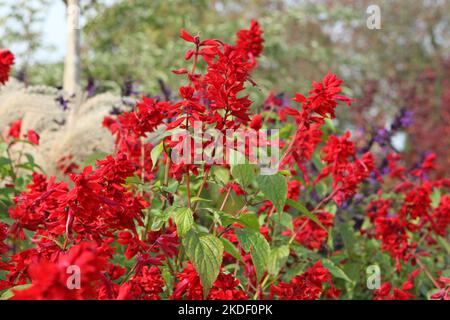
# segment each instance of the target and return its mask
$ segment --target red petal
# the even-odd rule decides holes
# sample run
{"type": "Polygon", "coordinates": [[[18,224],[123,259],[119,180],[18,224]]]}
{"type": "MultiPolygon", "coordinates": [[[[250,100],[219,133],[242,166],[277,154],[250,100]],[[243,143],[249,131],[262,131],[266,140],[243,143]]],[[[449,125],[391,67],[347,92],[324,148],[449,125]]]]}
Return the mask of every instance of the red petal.
{"type": "Polygon", "coordinates": [[[172,73],[177,74],[186,74],[189,72],[185,69],[178,69],[176,70],[172,70],[172,73]]]}
{"type": "Polygon", "coordinates": [[[182,29],[180,31],[180,38],[184,39],[185,41],[194,43],[195,41],[194,42],[194,37],[187,32],[186,30],[182,29]]]}

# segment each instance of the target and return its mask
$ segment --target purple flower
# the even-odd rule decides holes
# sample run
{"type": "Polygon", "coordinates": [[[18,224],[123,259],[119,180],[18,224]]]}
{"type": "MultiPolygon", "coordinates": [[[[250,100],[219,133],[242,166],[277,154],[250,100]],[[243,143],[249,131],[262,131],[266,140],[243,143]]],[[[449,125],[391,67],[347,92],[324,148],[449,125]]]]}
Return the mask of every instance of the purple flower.
{"type": "Polygon", "coordinates": [[[170,89],[164,82],[162,79],[158,79],[158,83],[160,87],[162,93],[166,101],[172,100],[171,99],[171,97],[172,93],[170,89]]]}
{"type": "Polygon", "coordinates": [[[88,80],[88,82],[86,88],[87,93],[87,97],[93,97],[96,91],[96,87],[95,80],[93,77],[89,77],[88,80]]]}
{"type": "Polygon", "coordinates": [[[391,130],[393,131],[409,127],[413,122],[413,113],[405,108],[402,108],[396,116],[391,126],[391,130]]]}
{"type": "Polygon", "coordinates": [[[55,98],[55,100],[64,112],[65,111],[68,109],[68,104],[69,100],[68,99],[64,99],[64,97],[62,94],[55,98]]]}
{"type": "Polygon", "coordinates": [[[135,85],[132,79],[126,79],[122,88],[122,96],[131,96],[139,94],[139,92],[135,89],[135,85]]]}
{"type": "Polygon", "coordinates": [[[391,137],[391,135],[389,131],[384,128],[381,128],[376,131],[373,140],[382,146],[389,144],[391,137]]]}

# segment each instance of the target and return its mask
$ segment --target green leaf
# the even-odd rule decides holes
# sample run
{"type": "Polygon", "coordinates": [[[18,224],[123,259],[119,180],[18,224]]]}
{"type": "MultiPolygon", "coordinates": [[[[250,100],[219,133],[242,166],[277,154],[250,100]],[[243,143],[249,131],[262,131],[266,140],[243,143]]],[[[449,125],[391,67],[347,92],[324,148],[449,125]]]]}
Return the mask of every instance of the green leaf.
{"type": "Polygon", "coordinates": [[[231,172],[232,176],[236,179],[243,188],[246,188],[252,184],[255,179],[256,176],[258,171],[258,166],[251,164],[239,164],[231,167],[231,172]]]}
{"type": "Polygon", "coordinates": [[[8,146],[9,145],[5,142],[0,142],[0,154],[2,154],[7,150],[8,146]]]}
{"type": "Polygon", "coordinates": [[[180,237],[183,237],[192,227],[194,223],[193,214],[192,210],[189,208],[180,208],[175,212],[175,216],[174,220],[177,227],[177,232],[180,237]]]}
{"type": "Polygon", "coordinates": [[[173,281],[173,279],[169,268],[167,267],[162,267],[161,274],[165,282],[166,286],[165,286],[167,293],[168,296],[172,295],[173,281]]]}
{"type": "Polygon", "coordinates": [[[5,188],[0,188],[0,195],[9,196],[7,195],[12,195],[16,193],[16,190],[14,188],[4,187],[5,188]]]}
{"type": "Polygon", "coordinates": [[[243,214],[237,218],[231,216],[231,215],[227,214],[223,214],[221,218],[223,226],[227,226],[234,223],[238,223],[244,226],[257,232],[259,231],[260,226],[258,218],[256,214],[252,213],[245,213],[247,214],[243,214]]]}
{"type": "Polygon", "coordinates": [[[319,260],[321,261],[323,266],[327,268],[334,277],[340,278],[348,282],[353,283],[354,283],[344,271],[333,262],[329,259],[323,258],[318,254],[313,251],[301,246],[297,246],[293,248],[297,254],[302,257],[304,257],[311,260],[312,264],[319,260]]]}
{"type": "Polygon", "coordinates": [[[151,209],[149,214],[146,214],[146,219],[151,219],[151,223],[150,228],[153,231],[157,231],[161,229],[168,220],[170,211],[166,210],[163,211],[159,209],[151,209]]]}
{"type": "Polygon", "coordinates": [[[208,293],[219,273],[223,254],[224,247],[221,241],[216,236],[209,234],[199,234],[192,229],[182,240],[183,246],[189,259],[193,264],[200,277],[203,287],[203,291],[204,297],[207,297],[208,293]]]}
{"type": "Polygon", "coordinates": [[[215,166],[211,168],[213,175],[217,181],[221,183],[222,185],[226,185],[229,181],[230,179],[230,174],[229,170],[223,167],[217,166],[215,166]]]}
{"type": "Polygon", "coordinates": [[[282,226],[286,227],[292,231],[294,230],[293,224],[293,220],[291,215],[285,212],[283,212],[279,217],[279,222],[282,226]]]}
{"type": "Polygon", "coordinates": [[[287,182],[285,177],[278,173],[273,175],[259,175],[257,178],[258,186],[262,192],[266,197],[275,207],[279,213],[283,212],[283,208],[285,204],[287,196],[288,187],[287,182]]]}
{"type": "Polygon", "coordinates": [[[440,236],[436,235],[435,237],[437,241],[440,245],[443,249],[444,248],[448,255],[450,255],[450,245],[446,239],[440,236]]]}
{"type": "Polygon", "coordinates": [[[127,177],[125,181],[126,181],[127,185],[128,184],[143,185],[143,182],[142,182],[140,177],[135,174],[135,175],[127,177]]]}
{"type": "Polygon", "coordinates": [[[191,198],[191,203],[198,202],[210,202],[213,200],[209,199],[203,198],[195,196],[191,198]]]}
{"type": "Polygon", "coordinates": [[[333,132],[337,131],[336,130],[334,124],[332,120],[328,118],[325,118],[325,123],[327,128],[328,128],[333,132]]]}
{"type": "Polygon", "coordinates": [[[273,275],[274,276],[278,275],[279,272],[288,259],[289,253],[289,246],[285,245],[275,248],[271,249],[269,258],[268,269],[269,274],[273,275]]]}
{"type": "Polygon", "coordinates": [[[8,300],[14,296],[13,291],[14,290],[18,290],[16,291],[23,290],[24,290],[30,287],[32,285],[30,284],[24,284],[22,285],[18,285],[5,291],[0,297],[0,300],[8,300]]]}
{"type": "Polygon", "coordinates": [[[179,182],[175,181],[172,182],[170,182],[168,186],[162,186],[161,189],[162,190],[169,193],[175,193],[179,185],[179,182]]]}
{"type": "Polygon", "coordinates": [[[256,214],[252,213],[247,213],[240,215],[239,218],[238,217],[237,222],[248,228],[253,230],[259,232],[260,225],[259,222],[258,217],[256,214]]]}
{"type": "Polygon", "coordinates": [[[258,280],[259,282],[267,269],[270,253],[270,246],[264,236],[258,232],[253,231],[246,229],[236,229],[235,232],[237,236],[238,240],[245,252],[250,252],[253,264],[254,266],[258,280]]]}
{"type": "Polygon", "coordinates": [[[322,265],[328,269],[331,275],[332,275],[335,277],[340,278],[348,282],[353,283],[353,282],[344,271],[333,262],[331,260],[327,259],[321,259],[322,265]]]}
{"type": "Polygon", "coordinates": [[[353,228],[349,223],[340,223],[337,227],[344,243],[344,247],[346,252],[348,256],[352,256],[354,252],[354,248],[355,242],[356,242],[354,233],[353,228]]]}
{"type": "Polygon", "coordinates": [[[437,208],[439,205],[441,196],[441,192],[440,189],[434,188],[434,189],[431,195],[430,196],[431,200],[432,200],[431,204],[432,208],[437,208]]]}
{"type": "Polygon", "coordinates": [[[225,238],[220,238],[221,241],[224,247],[224,250],[238,260],[242,262],[243,261],[239,251],[236,247],[232,242],[225,238]]]}
{"type": "Polygon", "coordinates": [[[286,204],[296,209],[302,214],[309,218],[325,230],[327,230],[322,224],[318,218],[317,217],[317,216],[312,213],[305,207],[299,203],[291,199],[287,199],[286,202],[286,204]]]}
{"type": "Polygon", "coordinates": [[[11,160],[8,158],[4,157],[0,157],[0,166],[8,165],[8,167],[11,163],[11,160]]]}
{"type": "Polygon", "coordinates": [[[152,149],[151,153],[152,169],[154,168],[156,164],[159,157],[163,151],[164,149],[163,142],[161,142],[152,149]]]}

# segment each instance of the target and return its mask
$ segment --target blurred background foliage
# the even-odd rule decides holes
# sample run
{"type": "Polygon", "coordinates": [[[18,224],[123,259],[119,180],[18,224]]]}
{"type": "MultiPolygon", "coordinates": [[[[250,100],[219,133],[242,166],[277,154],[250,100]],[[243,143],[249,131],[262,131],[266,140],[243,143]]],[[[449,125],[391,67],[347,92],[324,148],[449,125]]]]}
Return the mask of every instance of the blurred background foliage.
{"type": "MultiPolygon", "coordinates": [[[[184,52],[188,46],[178,38],[180,27],[193,33],[200,32],[203,38],[209,37],[232,41],[237,30],[248,26],[251,19],[257,19],[264,29],[265,51],[253,78],[258,85],[252,92],[257,107],[270,91],[292,95],[296,91],[306,93],[312,80],[320,80],[327,71],[332,71],[345,80],[347,94],[356,100],[353,107],[339,112],[338,127],[352,130],[363,147],[369,134],[381,129],[388,129],[396,114],[405,109],[413,113],[413,125],[397,139],[404,138],[397,148],[405,148],[412,164],[429,151],[437,152],[442,170],[448,172],[450,162],[450,128],[450,0],[420,0],[416,1],[394,0],[375,1],[357,0],[274,1],[270,0],[223,1],[211,0],[82,0],[82,72],[84,85],[95,83],[97,92],[110,91],[130,94],[130,85],[137,94],[158,95],[161,91],[161,83],[170,88],[177,89],[180,79],[169,71],[184,67],[184,52]],[[372,3],[381,7],[381,30],[369,30],[366,26],[366,9],[372,3]]],[[[33,60],[33,52],[39,48],[41,33],[30,28],[30,24],[37,24],[45,18],[42,13],[49,4],[49,0],[24,1],[14,0],[15,6],[10,6],[0,21],[1,28],[10,24],[21,26],[12,31],[5,29],[8,36],[0,38],[0,46],[6,47],[15,42],[25,43],[21,65],[15,68],[16,76],[26,80],[28,84],[44,84],[61,87],[63,62],[44,64],[33,60]]]]}

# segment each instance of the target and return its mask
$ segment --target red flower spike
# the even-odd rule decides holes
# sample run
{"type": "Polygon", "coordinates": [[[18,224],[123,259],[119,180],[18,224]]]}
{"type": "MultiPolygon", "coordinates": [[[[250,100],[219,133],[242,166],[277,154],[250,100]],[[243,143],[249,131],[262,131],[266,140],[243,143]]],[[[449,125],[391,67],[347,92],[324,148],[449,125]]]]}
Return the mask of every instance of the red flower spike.
{"type": "Polygon", "coordinates": [[[14,55],[8,50],[0,49],[0,84],[4,84],[8,81],[11,67],[14,63],[14,55]]]}
{"type": "Polygon", "coordinates": [[[39,145],[40,136],[33,130],[29,130],[26,136],[29,142],[35,145],[39,145]]]}
{"type": "Polygon", "coordinates": [[[180,38],[188,42],[196,43],[195,42],[195,38],[186,31],[187,30],[181,29],[180,32],[180,38]]]}
{"type": "Polygon", "coordinates": [[[263,118],[260,114],[256,114],[252,119],[249,126],[253,129],[257,131],[261,129],[262,125],[263,118]]]}

